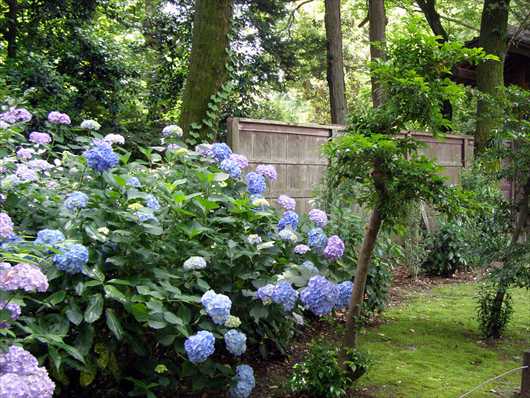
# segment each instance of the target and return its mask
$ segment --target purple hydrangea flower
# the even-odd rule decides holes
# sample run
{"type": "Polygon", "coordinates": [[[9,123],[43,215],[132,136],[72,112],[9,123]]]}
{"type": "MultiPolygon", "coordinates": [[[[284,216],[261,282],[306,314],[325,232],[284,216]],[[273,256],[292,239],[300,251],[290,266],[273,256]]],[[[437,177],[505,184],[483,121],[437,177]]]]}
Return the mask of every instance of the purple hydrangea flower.
{"type": "Polygon", "coordinates": [[[102,140],[98,140],[93,142],[93,146],[89,149],[84,152],[83,155],[86,158],[88,166],[95,170],[99,172],[104,172],[109,170],[117,165],[119,161],[117,154],[113,152],[111,144],[108,143],[102,140]]]}
{"type": "Polygon", "coordinates": [[[265,178],[261,175],[254,172],[249,172],[246,177],[247,189],[250,194],[255,195],[259,195],[266,191],[266,185],[265,178]]]}
{"type": "Polygon", "coordinates": [[[37,144],[47,144],[51,143],[51,137],[49,134],[35,131],[31,132],[29,137],[29,141],[34,143],[37,144]]]}
{"type": "Polygon", "coordinates": [[[228,296],[221,294],[217,294],[213,291],[208,291],[203,296],[203,300],[201,300],[205,309],[207,313],[215,324],[222,325],[226,322],[230,314],[232,303],[228,296]]]}
{"type": "Polygon", "coordinates": [[[27,163],[28,167],[34,170],[40,171],[44,171],[52,169],[54,166],[45,160],[41,159],[35,159],[28,162],[27,163]]]}
{"type": "Polygon", "coordinates": [[[342,257],[344,253],[345,246],[343,241],[337,235],[333,235],[328,239],[327,244],[324,250],[324,256],[331,261],[335,261],[342,257]]]}
{"type": "Polygon", "coordinates": [[[272,181],[273,181],[277,180],[278,176],[277,177],[277,172],[274,166],[270,165],[258,165],[256,169],[256,173],[268,178],[272,181]]]}
{"type": "Polygon", "coordinates": [[[156,216],[149,212],[143,211],[138,211],[133,214],[139,219],[140,222],[148,222],[152,221],[154,222],[158,222],[158,220],[156,216]]]}
{"type": "Polygon", "coordinates": [[[310,251],[310,247],[304,244],[299,244],[294,247],[294,253],[297,254],[302,255],[310,251]]]}
{"type": "Polygon", "coordinates": [[[53,111],[48,114],[48,121],[51,123],[55,124],[70,125],[71,123],[70,117],[65,113],[62,113],[57,111],[53,111]]]}
{"type": "Polygon", "coordinates": [[[314,248],[318,250],[323,250],[326,246],[327,242],[327,238],[322,229],[320,228],[312,228],[308,233],[308,245],[312,248],[314,248]]]}
{"type": "Polygon", "coordinates": [[[6,129],[10,127],[10,124],[2,120],[0,120],[0,129],[6,129]]]}
{"type": "Polygon", "coordinates": [[[82,192],[77,191],[67,195],[67,196],[64,202],[64,207],[70,211],[74,211],[86,207],[89,199],[87,195],[82,192]]]}
{"type": "Polygon", "coordinates": [[[195,151],[200,155],[204,157],[206,157],[213,156],[212,151],[212,145],[203,143],[204,144],[199,144],[195,147],[195,151]]]}
{"type": "Polygon", "coordinates": [[[14,233],[14,225],[10,217],[7,213],[3,212],[1,213],[0,214],[0,238],[4,239],[8,239],[13,237],[14,233]]]}
{"type": "Polygon", "coordinates": [[[214,143],[211,147],[211,152],[213,157],[217,162],[221,162],[226,159],[229,158],[232,153],[232,151],[228,145],[224,143],[214,143]]]}
{"type": "Polygon", "coordinates": [[[311,221],[313,221],[317,226],[318,227],[322,228],[326,226],[328,222],[328,218],[326,212],[323,211],[318,209],[312,209],[308,214],[311,221]]]}
{"type": "Polygon", "coordinates": [[[126,184],[127,185],[136,188],[140,188],[142,185],[140,181],[137,177],[131,177],[127,179],[126,184]]]}
{"type": "Polygon", "coordinates": [[[192,363],[196,364],[201,363],[205,361],[214,353],[215,349],[215,337],[211,332],[202,330],[198,332],[198,333],[189,337],[185,340],[184,347],[187,354],[188,358],[192,363]]]}
{"type": "Polygon", "coordinates": [[[27,109],[23,108],[12,108],[8,111],[4,112],[0,114],[0,119],[3,121],[11,124],[19,122],[27,122],[32,119],[32,115],[27,109]]]}
{"type": "Polygon", "coordinates": [[[61,231],[57,230],[47,229],[43,229],[37,233],[37,237],[33,243],[47,245],[54,245],[61,242],[65,241],[65,236],[61,231]]]}
{"type": "MultiPolygon", "coordinates": [[[[7,301],[0,300],[0,311],[6,310],[5,311],[9,312],[10,319],[13,321],[17,320],[21,314],[21,308],[18,304],[5,302],[7,301]]],[[[6,328],[10,325],[6,322],[1,322],[0,320],[0,328],[6,328]]]]}
{"type": "Polygon", "coordinates": [[[299,220],[299,217],[297,213],[289,210],[284,212],[281,219],[279,221],[277,226],[280,231],[286,227],[290,227],[293,231],[297,229],[298,224],[299,220]]]}
{"type": "Polygon", "coordinates": [[[34,153],[34,150],[30,148],[21,148],[17,150],[16,154],[17,158],[24,160],[28,160],[31,159],[34,153]]]}
{"type": "Polygon", "coordinates": [[[283,309],[287,312],[292,311],[298,297],[298,293],[292,286],[290,282],[286,281],[281,281],[276,284],[271,297],[274,303],[282,305],[283,309]]]}
{"type": "Polygon", "coordinates": [[[167,125],[169,126],[165,126],[162,131],[162,136],[165,137],[171,136],[173,135],[181,137],[183,134],[183,130],[177,125],[167,125]]]}
{"type": "Polygon", "coordinates": [[[351,299],[353,287],[353,283],[350,281],[344,281],[344,282],[337,284],[338,292],[338,297],[335,306],[336,309],[342,309],[347,308],[349,304],[351,299]]]}
{"type": "Polygon", "coordinates": [[[25,164],[18,164],[15,172],[15,176],[21,181],[30,182],[36,181],[40,178],[39,177],[36,171],[30,168],[25,164]]]}
{"type": "Polygon", "coordinates": [[[227,173],[233,178],[239,178],[241,175],[241,170],[237,163],[232,160],[229,158],[222,161],[219,166],[221,170],[225,171],[227,173]]]}
{"type": "Polygon", "coordinates": [[[68,243],[63,246],[60,250],[59,254],[54,255],[53,261],[57,268],[62,271],[68,273],[73,274],[81,272],[84,265],[88,262],[89,254],[88,249],[84,246],[80,244],[68,243]]]}
{"type": "Polygon", "coordinates": [[[300,298],[305,307],[318,316],[326,315],[331,312],[337,302],[339,291],[336,285],[328,280],[324,277],[319,275],[311,277],[306,288],[303,289],[300,295],[300,298]]]}
{"type": "Polygon", "coordinates": [[[296,204],[296,200],[286,195],[280,195],[277,200],[277,202],[283,209],[288,210],[295,210],[296,204]]]}
{"type": "Polygon", "coordinates": [[[157,199],[154,195],[150,194],[146,196],[146,206],[151,209],[156,211],[160,209],[160,205],[157,199]]]}
{"type": "Polygon", "coordinates": [[[272,301],[272,296],[274,292],[276,286],[273,284],[268,284],[264,286],[259,288],[256,293],[256,299],[262,300],[261,301],[265,304],[270,304],[272,301]]]}
{"type": "Polygon", "coordinates": [[[4,265],[0,270],[0,290],[12,291],[19,290],[23,290],[27,292],[31,292],[35,291],[40,292],[45,292],[48,288],[48,282],[47,278],[37,266],[31,264],[21,263],[14,266],[10,266],[8,267],[4,265]]]}
{"type": "Polygon", "coordinates": [[[232,354],[236,356],[241,356],[246,350],[246,344],[247,338],[245,334],[234,329],[231,329],[224,334],[224,339],[227,350],[232,354]]]}
{"type": "Polygon", "coordinates": [[[249,398],[255,386],[255,379],[253,369],[248,365],[244,364],[237,366],[236,370],[236,374],[233,379],[233,384],[229,391],[230,398],[249,398]]]}
{"type": "Polygon", "coordinates": [[[249,162],[246,156],[240,154],[236,154],[232,153],[229,158],[231,160],[237,164],[239,168],[243,170],[244,169],[249,166],[249,162]]]}

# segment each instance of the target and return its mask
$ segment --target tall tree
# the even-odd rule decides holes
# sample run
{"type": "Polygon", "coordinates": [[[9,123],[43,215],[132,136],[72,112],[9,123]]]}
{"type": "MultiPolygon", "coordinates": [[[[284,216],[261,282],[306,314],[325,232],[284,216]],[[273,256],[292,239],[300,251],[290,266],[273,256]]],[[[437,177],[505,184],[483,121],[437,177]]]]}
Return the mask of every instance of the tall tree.
{"type": "Polygon", "coordinates": [[[416,2],[424,14],[426,19],[434,34],[441,37],[443,41],[447,41],[449,37],[447,32],[443,26],[441,22],[441,18],[439,14],[436,9],[436,0],[416,0],[416,2]]]}
{"type": "Polygon", "coordinates": [[[479,39],[479,45],[489,54],[496,55],[500,60],[487,60],[477,65],[476,76],[477,88],[490,98],[479,99],[477,106],[477,121],[475,135],[475,147],[477,155],[482,153],[487,146],[493,131],[502,126],[503,121],[501,108],[493,105],[491,99],[501,98],[504,94],[504,61],[507,49],[507,29],[510,0],[484,0],[479,39]]]}
{"type": "Polygon", "coordinates": [[[343,59],[343,55],[340,0],[325,0],[325,22],[327,49],[327,79],[329,90],[331,117],[332,123],[341,124],[345,124],[346,120],[347,108],[345,92],[345,85],[343,59]]]}
{"type": "MultiPolygon", "coordinates": [[[[344,338],[344,346],[347,348],[355,348],[357,344],[357,335],[364,296],[367,277],[372,255],[381,226],[383,219],[378,205],[375,205],[368,222],[362,244],[359,253],[354,283],[351,300],[348,309],[346,320],[346,332],[344,338]]],[[[386,28],[386,20],[384,0],[369,0],[369,32],[371,60],[374,61],[385,57],[384,45],[386,38],[385,32],[386,28]]],[[[380,171],[380,162],[376,158],[374,162],[372,176],[375,188],[379,194],[381,198],[385,197],[386,188],[384,177],[380,171]]],[[[374,107],[379,107],[383,105],[384,101],[384,94],[382,88],[376,78],[372,75],[372,99],[374,107]]]]}
{"type": "MultiPolygon", "coordinates": [[[[229,41],[229,34],[233,13],[233,5],[232,0],[196,0],[192,42],[192,47],[189,70],[184,90],[181,113],[179,123],[187,137],[189,133],[191,123],[200,123],[206,116],[210,97],[218,92],[226,80],[228,73],[227,69],[229,41]]],[[[208,138],[208,126],[203,125],[199,132],[201,139],[208,138]]]]}
{"type": "Polygon", "coordinates": [[[12,59],[16,57],[16,51],[17,29],[18,25],[17,20],[17,15],[18,5],[17,0],[6,0],[8,7],[6,14],[6,19],[7,21],[5,29],[4,36],[7,42],[7,56],[12,59]]]}

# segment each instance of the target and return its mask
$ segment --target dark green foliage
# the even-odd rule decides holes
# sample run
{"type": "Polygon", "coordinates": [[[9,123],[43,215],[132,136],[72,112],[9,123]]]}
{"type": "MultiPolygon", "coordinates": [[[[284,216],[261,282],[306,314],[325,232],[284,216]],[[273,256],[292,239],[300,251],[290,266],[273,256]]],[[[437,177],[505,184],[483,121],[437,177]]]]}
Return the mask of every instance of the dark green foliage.
{"type": "Polygon", "coordinates": [[[484,284],[480,287],[477,298],[478,300],[477,315],[480,332],[484,338],[490,338],[497,339],[502,336],[513,314],[512,301],[510,294],[494,285],[488,284],[484,284]]]}
{"type": "Polygon", "coordinates": [[[299,392],[308,393],[315,397],[335,398],[345,396],[352,383],[364,374],[368,369],[370,362],[366,354],[356,351],[350,351],[346,360],[346,368],[341,367],[338,360],[339,348],[335,345],[321,339],[313,341],[309,347],[309,351],[303,362],[295,364],[293,368],[293,373],[289,381],[289,387],[294,392],[299,392]]]}

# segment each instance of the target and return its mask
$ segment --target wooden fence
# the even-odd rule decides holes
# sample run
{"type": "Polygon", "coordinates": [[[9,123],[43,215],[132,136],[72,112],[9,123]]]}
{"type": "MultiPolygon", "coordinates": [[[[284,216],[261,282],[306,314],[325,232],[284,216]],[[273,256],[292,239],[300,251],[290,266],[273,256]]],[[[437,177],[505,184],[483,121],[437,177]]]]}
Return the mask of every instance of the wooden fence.
{"type": "MultiPolygon", "coordinates": [[[[252,170],[259,164],[270,164],[275,166],[278,172],[278,180],[271,184],[267,193],[267,197],[273,200],[283,193],[297,199],[297,211],[304,212],[311,208],[310,201],[327,167],[327,160],[321,155],[321,146],[332,136],[338,134],[344,129],[341,125],[293,124],[275,121],[238,118],[229,118],[228,123],[228,142],[234,151],[248,157],[252,170]]],[[[427,133],[410,131],[402,134],[412,136],[426,144],[422,151],[427,156],[437,161],[443,168],[443,174],[447,176],[449,183],[458,184],[462,168],[469,166],[473,155],[473,137],[449,134],[442,138],[435,138],[427,133]]]]}

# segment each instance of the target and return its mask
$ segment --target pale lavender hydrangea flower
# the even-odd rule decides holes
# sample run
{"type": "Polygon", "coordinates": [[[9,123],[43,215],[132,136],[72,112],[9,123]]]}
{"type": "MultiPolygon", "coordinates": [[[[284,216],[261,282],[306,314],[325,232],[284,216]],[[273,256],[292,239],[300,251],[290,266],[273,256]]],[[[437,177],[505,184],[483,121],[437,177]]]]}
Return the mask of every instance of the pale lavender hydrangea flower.
{"type": "Polygon", "coordinates": [[[162,131],[162,136],[164,137],[173,136],[171,135],[179,136],[179,137],[183,136],[183,130],[177,125],[167,125],[169,126],[165,126],[162,131]]]}
{"type": "MultiPolygon", "coordinates": [[[[4,310],[8,312],[11,320],[14,321],[18,319],[21,314],[21,308],[18,304],[14,303],[9,303],[5,301],[1,300],[0,301],[0,311],[4,310]]],[[[4,322],[0,321],[0,328],[6,328],[10,325],[6,322],[4,322]]]]}
{"type": "Polygon", "coordinates": [[[297,254],[301,255],[306,254],[309,250],[310,252],[310,247],[304,244],[299,244],[294,247],[294,253],[297,254]]]}
{"type": "Polygon", "coordinates": [[[229,158],[229,159],[237,164],[240,169],[244,169],[249,166],[249,162],[246,156],[240,154],[236,154],[232,153],[229,158]]]}
{"type": "Polygon", "coordinates": [[[248,243],[253,244],[251,245],[256,245],[262,242],[262,238],[259,235],[255,234],[250,234],[252,235],[248,235],[247,238],[248,243]]]}
{"type": "Polygon", "coordinates": [[[62,113],[57,111],[53,111],[48,114],[48,121],[51,123],[55,124],[70,125],[71,123],[70,117],[65,113],[62,113]]]}
{"type": "Polygon", "coordinates": [[[34,170],[43,171],[49,170],[53,168],[54,166],[45,160],[41,159],[33,159],[35,160],[31,160],[27,163],[28,167],[34,170]]]}
{"type": "Polygon", "coordinates": [[[212,156],[212,145],[203,143],[204,144],[198,144],[195,148],[195,152],[204,157],[208,157],[212,156]]]}
{"type": "Polygon", "coordinates": [[[18,164],[15,173],[16,177],[17,177],[22,181],[31,181],[29,182],[37,181],[39,177],[36,171],[30,168],[25,164],[18,164]]]}
{"type": "Polygon", "coordinates": [[[279,231],[279,235],[280,239],[284,241],[295,242],[297,241],[297,236],[290,228],[286,228],[279,231]]]}
{"type": "Polygon", "coordinates": [[[268,178],[272,181],[276,181],[278,177],[277,172],[274,166],[270,165],[258,165],[256,169],[256,173],[268,178]]]}
{"type": "Polygon", "coordinates": [[[30,133],[29,137],[29,141],[34,143],[37,144],[47,144],[51,143],[51,137],[49,134],[35,131],[30,133]]]}
{"type": "Polygon", "coordinates": [[[27,292],[31,292],[35,291],[40,292],[45,292],[48,288],[48,282],[47,278],[37,266],[25,263],[21,263],[14,266],[5,267],[0,270],[0,290],[12,291],[17,290],[23,290],[27,292]]]}
{"type": "Polygon", "coordinates": [[[312,209],[308,214],[310,220],[314,222],[317,226],[322,228],[326,226],[328,222],[328,218],[326,212],[323,211],[318,209],[312,209]]]}
{"type": "Polygon", "coordinates": [[[34,153],[34,150],[30,148],[21,148],[17,150],[16,154],[17,158],[24,160],[28,160],[31,159],[34,153]]]}
{"type": "Polygon", "coordinates": [[[295,210],[296,206],[296,200],[286,195],[280,195],[277,200],[277,202],[283,209],[288,210],[295,210]]]}
{"type": "Polygon", "coordinates": [[[112,145],[112,144],[116,144],[121,145],[125,144],[125,139],[122,135],[118,134],[108,134],[103,138],[103,142],[104,141],[112,145]]]}
{"type": "Polygon", "coordinates": [[[13,237],[14,233],[14,225],[10,217],[7,213],[3,212],[1,213],[0,214],[0,238],[4,239],[8,239],[13,237]]]}
{"type": "Polygon", "coordinates": [[[11,124],[19,122],[26,122],[31,121],[32,117],[31,113],[24,108],[12,108],[7,111],[0,114],[0,119],[3,121],[11,124]]]}
{"type": "Polygon", "coordinates": [[[6,129],[10,127],[10,124],[2,120],[0,120],[0,129],[6,129]]]}
{"type": "Polygon", "coordinates": [[[64,207],[70,211],[74,211],[86,207],[89,199],[87,195],[84,193],[79,191],[75,191],[77,192],[70,193],[66,198],[64,202],[64,207]]]}
{"type": "Polygon", "coordinates": [[[324,256],[331,261],[335,261],[342,257],[344,253],[345,246],[343,241],[336,234],[328,238],[327,244],[324,250],[324,256]]]}

